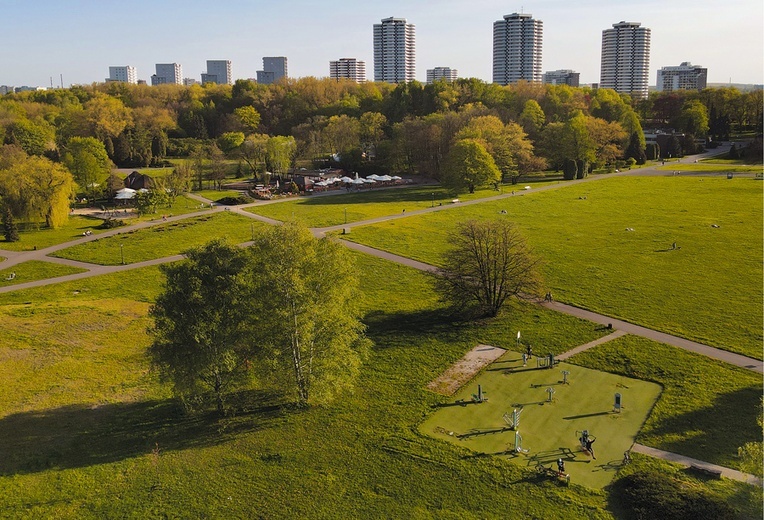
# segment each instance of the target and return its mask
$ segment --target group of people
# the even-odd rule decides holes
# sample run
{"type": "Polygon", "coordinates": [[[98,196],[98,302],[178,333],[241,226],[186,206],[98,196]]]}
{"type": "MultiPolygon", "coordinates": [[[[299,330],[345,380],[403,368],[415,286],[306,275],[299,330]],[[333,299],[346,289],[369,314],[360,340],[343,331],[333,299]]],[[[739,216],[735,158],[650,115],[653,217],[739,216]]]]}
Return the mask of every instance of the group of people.
{"type": "Polygon", "coordinates": [[[552,294],[551,292],[547,292],[545,295],[544,300],[546,302],[551,302],[553,301],[552,294]]]}

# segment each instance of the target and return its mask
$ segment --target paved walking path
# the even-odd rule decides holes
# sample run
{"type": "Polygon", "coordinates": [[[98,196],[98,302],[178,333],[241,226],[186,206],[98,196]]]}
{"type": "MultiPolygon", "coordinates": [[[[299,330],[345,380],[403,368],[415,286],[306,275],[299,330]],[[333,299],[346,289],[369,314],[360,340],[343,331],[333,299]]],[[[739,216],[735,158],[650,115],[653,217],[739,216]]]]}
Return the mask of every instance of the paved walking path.
{"type": "Polygon", "coordinates": [[[594,347],[613,340],[627,334],[627,332],[620,330],[616,330],[616,331],[606,336],[597,339],[591,342],[581,345],[561,354],[557,356],[557,359],[562,360],[566,360],[574,355],[594,347]]]}
{"type": "Polygon", "coordinates": [[[722,476],[734,480],[758,486],[762,486],[762,481],[756,476],[732,469],[702,461],[674,453],[665,451],[635,443],[632,447],[632,451],[682,465],[686,467],[693,467],[706,469],[715,472],[720,472],[722,476]]]}

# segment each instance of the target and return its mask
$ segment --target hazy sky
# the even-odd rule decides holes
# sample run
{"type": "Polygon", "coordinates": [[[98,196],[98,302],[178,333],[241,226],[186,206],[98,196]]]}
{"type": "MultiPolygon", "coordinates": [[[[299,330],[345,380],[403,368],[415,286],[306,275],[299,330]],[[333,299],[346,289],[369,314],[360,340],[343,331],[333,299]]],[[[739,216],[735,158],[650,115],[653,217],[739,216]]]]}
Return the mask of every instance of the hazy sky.
{"type": "Polygon", "coordinates": [[[760,0],[596,0],[545,0],[510,3],[493,0],[389,0],[374,2],[363,0],[223,0],[0,0],[1,42],[0,49],[0,84],[42,86],[59,85],[62,74],[64,85],[101,82],[108,76],[108,66],[137,66],[138,78],[149,81],[156,63],[181,63],[184,76],[199,80],[208,59],[231,59],[234,78],[254,78],[262,65],[262,56],[287,56],[289,77],[329,76],[329,61],[351,56],[367,62],[367,79],[373,80],[372,26],[383,18],[398,16],[416,25],[416,78],[424,82],[427,68],[445,66],[458,69],[459,76],[491,81],[493,22],[512,12],[530,13],[544,24],[542,71],[572,69],[580,73],[581,84],[599,82],[602,31],[623,20],[637,22],[651,29],[650,85],[656,84],[657,69],[687,61],[708,68],[708,82],[764,84],[764,2],[760,0]]]}

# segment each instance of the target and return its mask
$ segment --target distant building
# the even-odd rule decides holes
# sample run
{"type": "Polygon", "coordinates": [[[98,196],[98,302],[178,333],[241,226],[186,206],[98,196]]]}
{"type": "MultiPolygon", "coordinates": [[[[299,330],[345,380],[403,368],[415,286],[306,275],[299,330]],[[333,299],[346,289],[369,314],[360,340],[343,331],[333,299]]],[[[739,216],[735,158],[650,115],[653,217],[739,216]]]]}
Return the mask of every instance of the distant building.
{"type": "Polygon", "coordinates": [[[543,84],[560,85],[568,85],[572,87],[579,87],[579,79],[580,73],[565,69],[566,70],[549,71],[544,73],[543,78],[543,84]]]}
{"type": "Polygon", "coordinates": [[[495,22],[493,28],[493,82],[502,85],[508,85],[516,83],[521,80],[540,83],[542,79],[542,57],[543,21],[535,20],[530,13],[514,13],[505,16],[500,20],[495,22]]]}
{"type": "Polygon", "coordinates": [[[226,84],[233,85],[231,62],[230,60],[207,60],[207,69],[206,73],[202,73],[201,78],[203,84],[208,83],[226,84]]]}
{"type": "Polygon", "coordinates": [[[374,81],[378,82],[397,83],[409,82],[415,80],[415,25],[407,23],[406,19],[390,17],[382,20],[380,24],[373,25],[374,73],[374,81]]]}
{"type": "Polygon", "coordinates": [[[156,73],[151,76],[151,85],[170,84],[182,84],[182,66],[177,63],[172,63],[168,64],[156,64],[156,73]]]}
{"type": "Polygon", "coordinates": [[[23,86],[19,87],[9,87],[12,88],[12,92],[18,93],[22,92],[37,91],[43,91],[47,90],[47,87],[42,87],[23,86]]]}
{"type": "Polygon", "coordinates": [[[4,95],[15,92],[14,91],[14,87],[12,86],[4,85],[0,85],[0,95],[4,95]]]}
{"type": "Polygon", "coordinates": [[[427,69],[426,75],[426,81],[429,85],[438,80],[444,80],[449,83],[455,81],[458,77],[458,72],[456,69],[452,69],[448,67],[436,67],[433,69],[427,69]]]}
{"type": "Polygon", "coordinates": [[[196,79],[190,78],[184,78],[182,82],[183,85],[186,86],[190,86],[198,83],[196,79]]]}
{"type": "Polygon", "coordinates": [[[109,66],[109,77],[105,80],[108,82],[121,82],[133,84],[138,84],[136,67],[131,66],[109,66]]]}
{"type": "Polygon", "coordinates": [[[263,70],[257,71],[257,82],[263,84],[272,84],[283,78],[288,77],[287,58],[282,56],[283,57],[263,57],[263,70]]]}
{"type": "Polygon", "coordinates": [[[707,87],[707,69],[700,66],[693,65],[689,62],[683,62],[678,66],[674,66],[664,67],[657,72],[657,91],[688,90],[701,90],[707,87]]]}
{"type": "Polygon", "coordinates": [[[342,58],[336,61],[330,61],[330,78],[335,80],[348,79],[356,82],[357,83],[362,83],[366,81],[366,67],[364,61],[360,61],[355,58],[342,58]]]}
{"type": "Polygon", "coordinates": [[[638,97],[645,98],[648,94],[648,80],[650,53],[650,29],[642,27],[639,22],[628,22],[622,21],[613,25],[611,29],[603,30],[601,63],[600,88],[607,88],[612,89],[619,93],[628,94],[638,97]]]}

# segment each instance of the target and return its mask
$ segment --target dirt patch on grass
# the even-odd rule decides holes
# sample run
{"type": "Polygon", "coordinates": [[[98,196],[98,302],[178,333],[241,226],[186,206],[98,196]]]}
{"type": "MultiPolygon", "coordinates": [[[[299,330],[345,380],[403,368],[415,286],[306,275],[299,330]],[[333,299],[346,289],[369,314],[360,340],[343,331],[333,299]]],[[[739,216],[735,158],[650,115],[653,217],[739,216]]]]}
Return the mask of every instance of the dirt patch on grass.
{"type": "Polygon", "coordinates": [[[428,384],[427,388],[436,393],[448,396],[452,395],[462,386],[476,375],[482,368],[496,360],[504,354],[506,350],[496,347],[481,344],[474,348],[437,378],[428,384]]]}

